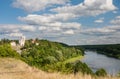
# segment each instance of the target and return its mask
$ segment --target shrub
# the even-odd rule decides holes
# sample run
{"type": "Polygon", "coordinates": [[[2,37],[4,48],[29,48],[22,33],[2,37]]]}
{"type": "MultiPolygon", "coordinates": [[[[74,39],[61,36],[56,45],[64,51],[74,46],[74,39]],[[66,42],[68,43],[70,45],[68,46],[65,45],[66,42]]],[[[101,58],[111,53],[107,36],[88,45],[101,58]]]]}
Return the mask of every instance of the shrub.
{"type": "Polygon", "coordinates": [[[98,70],[94,73],[98,76],[106,76],[107,74],[107,72],[102,68],[98,70]]]}
{"type": "Polygon", "coordinates": [[[3,44],[1,45],[0,46],[0,57],[12,57],[19,58],[21,56],[14,50],[13,50],[9,44],[3,44]]]}

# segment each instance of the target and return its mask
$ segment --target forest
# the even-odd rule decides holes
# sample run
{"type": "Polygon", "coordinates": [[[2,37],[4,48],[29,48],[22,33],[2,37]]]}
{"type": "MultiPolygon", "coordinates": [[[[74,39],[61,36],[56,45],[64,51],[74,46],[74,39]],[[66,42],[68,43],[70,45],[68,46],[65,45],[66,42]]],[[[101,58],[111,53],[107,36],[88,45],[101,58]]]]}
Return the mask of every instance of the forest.
{"type": "Polygon", "coordinates": [[[120,44],[109,44],[107,45],[85,45],[77,46],[73,46],[76,48],[81,49],[81,46],[84,50],[88,50],[97,51],[99,53],[104,54],[108,56],[113,57],[119,59],[120,59],[120,44]]]}

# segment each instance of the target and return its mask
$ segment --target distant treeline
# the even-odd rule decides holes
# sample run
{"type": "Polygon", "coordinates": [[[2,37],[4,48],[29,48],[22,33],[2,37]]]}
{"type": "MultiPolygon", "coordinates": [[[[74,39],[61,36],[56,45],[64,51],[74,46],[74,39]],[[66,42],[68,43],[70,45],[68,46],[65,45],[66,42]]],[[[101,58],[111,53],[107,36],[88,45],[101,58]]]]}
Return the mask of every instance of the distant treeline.
{"type": "Polygon", "coordinates": [[[84,50],[88,50],[97,51],[99,53],[105,54],[105,55],[116,58],[120,59],[120,44],[110,44],[108,45],[88,45],[76,46],[74,47],[79,48],[80,47],[81,49],[81,46],[84,50]]]}

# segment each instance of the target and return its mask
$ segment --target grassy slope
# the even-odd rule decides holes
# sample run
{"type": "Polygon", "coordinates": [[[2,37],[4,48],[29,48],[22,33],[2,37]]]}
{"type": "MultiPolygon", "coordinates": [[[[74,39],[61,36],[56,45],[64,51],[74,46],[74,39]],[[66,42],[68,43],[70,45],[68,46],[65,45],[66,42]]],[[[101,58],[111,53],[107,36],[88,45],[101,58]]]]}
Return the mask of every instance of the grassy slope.
{"type": "Polygon", "coordinates": [[[83,56],[78,56],[76,57],[75,57],[68,59],[65,61],[63,62],[66,63],[71,62],[71,63],[79,60],[83,58],[83,56]]]}
{"type": "Polygon", "coordinates": [[[111,77],[103,77],[105,78],[101,77],[97,78],[93,78],[89,75],[84,75],[84,76],[80,74],[78,74],[74,76],[73,74],[65,75],[58,73],[47,73],[43,71],[39,70],[35,68],[33,68],[29,66],[25,63],[20,60],[15,59],[11,58],[0,58],[0,79],[120,79],[120,78],[114,77],[115,78],[111,77]]]}

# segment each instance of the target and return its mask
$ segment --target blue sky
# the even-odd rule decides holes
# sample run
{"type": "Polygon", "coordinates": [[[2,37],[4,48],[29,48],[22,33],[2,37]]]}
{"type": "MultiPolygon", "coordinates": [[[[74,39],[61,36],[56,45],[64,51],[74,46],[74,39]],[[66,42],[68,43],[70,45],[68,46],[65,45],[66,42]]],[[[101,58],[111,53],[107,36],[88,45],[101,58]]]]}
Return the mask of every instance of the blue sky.
{"type": "Polygon", "coordinates": [[[0,39],[5,38],[15,39],[19,39],[20,36],[26,36],[27,39],[31,38],[35,38],[46,39],[54,41],[63,42],[72,45],[77,45],[96,44],[113,44],[120,43],[120,36],[119,38],[120,32],[120,1],[118,0],[1,0],[0,3],[1,3],[0,8],[0,39]]]}

